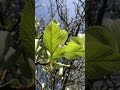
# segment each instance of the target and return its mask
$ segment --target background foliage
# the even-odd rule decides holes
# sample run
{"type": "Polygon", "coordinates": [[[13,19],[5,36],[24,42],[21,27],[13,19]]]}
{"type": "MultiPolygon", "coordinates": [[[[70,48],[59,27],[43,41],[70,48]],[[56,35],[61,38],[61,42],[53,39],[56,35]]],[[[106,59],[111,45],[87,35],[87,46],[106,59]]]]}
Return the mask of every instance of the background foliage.
{"type": "MultiPolygon", "coordinates": [[[[86,27],[86,28],[90,26],[98,25],[101,26],[101,25],[104,26],[105,26],[105,30],[106,29],[106,25],[105,24],[108,24],[105,20],[104,22],[104,17],[105,18],[110,18],[114,20],[115,19],[119,18],[120,16],[119,17],[120,13],[119,15],[120,4],[119,0],[86,0],[86,7],[85,5],[86,10],[85,12],[86,12],[85,16],[86,24],[85,23],[86,27]],[[104,25],[102,24],[104,23],[104,25]]],[[[119,84],[118,84],[120,79],[119,75],[119,71],[117,72],[109,75],[105,75],[104,78],[96,79],[92,80],[86,79],[86,89],[96,90],[101,89],[101,90],[110,89],[115,89],[115,90],[119,89],[119,84]]],[[[110,22],[109,23],[110,27],[111,25],[111,19],[110,21],[108,20],[106,20],[110,22]]],[[[111,28],[109,27],[108,27],[109,29],[111,28]]],[[[107,34],[104,35],[107,36],[107,34]]],[[[114,36],[113,33],[112,36],[114,36]]],[[[116,45],[116,43],[113,44],[116,45]]],[[[116,26],[115,23],[114,25],[116,26]]],[[[114,30],[113,27],[112,29],[114,30]]],[[[103,37],[102,35],[101,38],[103,37]]],[[[107,67],[106,69],[108,69],[107,67]]],[[[93,34],[94,36],[94,33],[93,34]]],[[[119,46],[118,47],[119,49],[119,46]]]]}
{"type": "MultiPolygon", "coordinates": [[[[0,31],[0,43],[1,41],[0,50],[1,50],[0,57],[1,57],[0,64],[0,85],[1,89],[7,88],[6,89],[10,88],[13,89],[13,88],[24,89],[28,88],[33,85],[34,85],[34,48],[34,39],[35,33],[34,24],[33,24],[35,20],[34,19],[34,0],[31,0],[27,1],[24,8],[21,12],[19,10],[19,14],[16,15],[20,18],[16,19],[15,18],[16,22],[11,20],[10,19],[9,17],[5,19],[3,18],[5,17],[1,17],[1,24],[3,24],[2,28],[0,31]],[[27,18],[30,18],[29,24],[26,20],[27,17],[25,16],[30,16],[27,18]],[[33,36],[32,39],[30,37],[26,37],[26,34],[32,36],[33,36]],[[26,9],[30,11],[28,13],[26,10],[26,9]],[[25,41],[29,42],[27,43],[27,45],[25,41]],[[30,46],[32,43],[32,47],[30,46]],[[28,24],[29,26],[29,27],[27,26],[28,24]],[[15,30],[18,29],[18,31],[15,30]],[[27,51],[26,49],[27,47],[27,51]],[[9,22],[6,22],[7,21],[9,22]],[[4,23],[5,22],[7,23],[4,23]],[[32,33],[29,33],[30,32],[32,33]]],[[[2,1],[0,3],[3,4],[9,3],[7,4],[10,5],[10,2],[2,1]]],[[[2,6],[1,7],[1,14],[5,14],[6,15],[2,6]]],[[[12,5],[14,5],[14,3],[18,3],[20,1],[14,1],[13,0],[12,5]]],[[[16,7],[15,5],[14,8],[16,7]]],[[[10,14],[11,16],[11,11],[10,14]]]]}

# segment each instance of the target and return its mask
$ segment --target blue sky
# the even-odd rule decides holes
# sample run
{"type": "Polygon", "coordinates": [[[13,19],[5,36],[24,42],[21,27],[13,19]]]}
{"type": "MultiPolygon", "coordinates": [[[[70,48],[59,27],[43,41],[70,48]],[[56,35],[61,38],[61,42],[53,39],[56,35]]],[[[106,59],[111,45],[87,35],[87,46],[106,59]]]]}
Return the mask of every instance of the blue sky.
{"type": "MultiPolygon", "coordinates": [[[[49,6],[49,1],[51,0],[38,0],[40,1],[36,0],[34,1],[39,1],[34,5],[37,6],[41,5],[41,6],[35,9],[35,13],[38,19],[42,17],[43,15],[45,18],[49,17],[48,13],[48,9],[47,9],[49,6]]],[[[76,2],[77,4],[78,0],[66,0],[69,12],[68,15],[69,17],[73,17],[74,15],[74,10],[75,10],[73,2],[76,2]]],[[[53,2],[56,0],[52,0],[53,2]]],[[[85,0],[81,0],[83,1],[85,0]]],[[[81,10],[82,12],[82,9],[81,10]]]]}

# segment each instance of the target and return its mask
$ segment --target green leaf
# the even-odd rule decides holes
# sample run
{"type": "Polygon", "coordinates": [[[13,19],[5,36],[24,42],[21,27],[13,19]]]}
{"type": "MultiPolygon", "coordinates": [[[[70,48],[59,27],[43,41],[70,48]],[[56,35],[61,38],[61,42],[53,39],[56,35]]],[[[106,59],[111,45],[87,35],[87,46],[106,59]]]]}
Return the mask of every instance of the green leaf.
{"type": "Polygon", "coordinates": [[[51,56],[51,58],[56,49],[59,45],[64,43],[66,40],[67,35],[66,31],[62,30],[60,30],[60,28],[56,25],[57,24],[52,21],[45,29],[43,37],[43,42],[47,50],[50,52],[51,56]]]}
{"type": "Polygon", "coordinates": [[[68,37],[68,33],[64,30],[61,30],[60,34],[61,32],[60,41],[60,45],[64,45],[64,44],[68,37]]]}
{"type": "MultiPolygon", "coordinates": [[[[86,73],[86,78],[91,79],[97,79],[103,77],[104,75],[111,74],[115,72],[120,70],[119,66],[120,68],[120,60],[119,62],[120,58],[120,53],[119,55],[115,54],[110,54],[112,55],[102,58],[103,57],[100,58],[99,56],[97,60],[95,57],[95,60],[91,59],[93,60],[86,61],[86,68],[85,75],[86,73]]],[[[103,52],[102,54],[104,54],[103,52]]]]}
{"type": "Polygon", "coordinates": [[[63,47],[58,47],[55,51],[53,55],[52,60],[56,61],[61,59],[64,54],[64,52],[65,52],[63,47]]]}
{"type": "Polygon", "coordinates": [[[105,28],[98,26],[93,26],[95,27],[91,27],[86,30],[86,73],[85,73],[87,78],[90,79],[97,79],[102,77],[107,74],[112,74],[112,73],[120,70],[120,63],[119,58],[120,60],[120,55],[118,53],[118,46],[116,41],[114,37],[110,31],[109,33],[109,30],[105,28]]]}
{"type": "MultiPolygon", "coordinates": [[[[109,30],[116,39],[117,41],[118,47],[120,45],[120,19],[113,20],[108,18],[107,19],[103,19],[103,21],[102,25],[109,30]]],[[[119,48],[119,53],[120,51],[120,47],[117,48],[119,48]]]]}
{"type": "Polygon", "coordinates": [[[28,2],[27,2],[23,11],[22,14],[20,28],[21,28],[20,33],[21,42],[24,48],[24,50],[25,48],[29,56],[30,57],[34,60],[35,45],[34,43],[35,39],[35,25],[34,27],[35,22],[34,7],[34,0],[28,0],[28,2]]]}
{"type": "Polygon", "coordinates": [[[75,60],[73,59],[82,58],[80,57],[85,56],[85,49],[83,45],[83,42],[79,39],[81,38],[75,37],[73,38],[71,38],[70,42],[68,44],[64,49],[65,53],[64,52],[64,57],[70,60],[75,60]]]}
{"type": "Polygon", "coordinates": [[[71,39],[71,43],[73,43],[79,45],[84,46],[85,43],[84,42],[83,38],[76,37],[72,37],[71,39]]]}
{"type": "Polygon", "coordinates": [[[86,43],[86,63],[88,63],[92,61],[95,62],[93,61],[98,61],[98,59],[101,60],[105,58],[107,57],[105,56],[109,56],[113,54],[118,54],[116,53],[115,53],[113,49],[110,47],[106,45],[104,45],[97,43],[93,43],[89,42],[91,43],[86,43]]]}
{"type": "Polygon", "coordinates": [[[115,38],[112,34],[112,33],[109,32],[109,30],[103,27],[99,26],[91,26],[93,27],[88,27],[90,28],[86,29],[86,34],[85,32],[86,36],[86,42],[92,42],[99,43],[111,46],[113,48],[117,51],[118,51],[118,47],[117,42],[115,38]]]}

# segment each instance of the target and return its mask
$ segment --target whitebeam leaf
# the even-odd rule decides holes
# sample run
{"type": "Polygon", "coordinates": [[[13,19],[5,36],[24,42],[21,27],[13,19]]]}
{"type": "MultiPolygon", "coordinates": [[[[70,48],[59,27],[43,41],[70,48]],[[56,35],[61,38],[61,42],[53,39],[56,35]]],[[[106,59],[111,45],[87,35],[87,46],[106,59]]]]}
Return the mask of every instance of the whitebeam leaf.
{"type": "Polygon", "coordinates": [[[70,60],[73,60],[81,57],[85,55],[85,49],[83,43],[83,41],[78,37],[75,37],[71,38],[70,42],[68,44],[64,49],[65,53],[64,52],[64,57],[70,60]]]}
{"type": "Polygon", "coordinates": [[[55,52],[56,48],[58,48],[59,45],[64,43],[66,41],[67,37],[67,32],[64,30],[59,30],[61,29],[57,26],[59,25],[57,25],[52,21],[45,29],[43,39],[44,44],[47,50],[50,52],[52,58],[53,53],[55,52]]]}
{"type": "MultiPolygon", "coordinates": [[[[102,25],[109,30],[116,39],[117,41],[118,47],[120,45],[120,19],[113,20],[109,18],[105,18],[107,19],[103,19],[102,25]]],[[[119,53],[120,51],[120,47],[117,48],[119,48],[119,53]]],[[[115,43],[114,42],[114,44],[115,44],[115,43]]]]}
{"type": "Polygon", "coordinates": [[[113,34],[114,33],[112,33],[107,29],[109,28],[106,28],[98,26],[93,26],[89,28],[86,31],[86,63],[85,61],[86,65],[86,78],[91,79],[97,79],[103,77],[104,75],[111,74],[115,72],[120,70],[120,54],[118,52],[118,46],[115,38],[113,34]]]}
{"type": "Polygon", "coordinates": [[[35,17],[34,12],[34,0],[28,0],[28,2],[26,4],[24,9],[22,13],[20,28],[21,28],[20,33],[21,42],[24,48],[27,52],[30,57],[34,60],[35,45],[35,25],[34,27],[35,22],[35,18],[34,15],[35,17]]]}

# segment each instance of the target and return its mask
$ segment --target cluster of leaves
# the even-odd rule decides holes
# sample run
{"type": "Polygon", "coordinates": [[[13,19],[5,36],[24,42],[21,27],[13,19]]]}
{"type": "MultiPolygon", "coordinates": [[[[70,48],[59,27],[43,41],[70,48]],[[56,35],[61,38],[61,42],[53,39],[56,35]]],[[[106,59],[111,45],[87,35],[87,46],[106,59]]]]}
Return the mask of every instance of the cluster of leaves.
{"type": "Polygon", "coordinates": [[[34,0],[29,0],[25,6],[25,7],[23,11],[21,17],[22,18],[20,24],[20,42],[21,42],[16,50],[12,47],[10,46],[12,41],[11,42],[12,33],[11,33],[7,31],[0,31],[0,43],[1,41],[0,48],[0,87],[4,86],[9,84],[11,87],[18,88],[23,88],[28,87],[32,85],[33,85],[34,81],[34,51],[35,53],[34,44],[35,33],[34,22],[35,21],[34,14],[34,0]]]}
{"type": "Polygon", "coordinates": [[[62,63],[58,61],[63,58],[67,59],[69,61],[77,59],[82,57],[85,56],[85,46],[84,46],[85,44],[84,37],[80,38],[81,37],[71,37],[70,40],[66,40],[68,39],[68,34],[65,30],[61,30],[59,27],[59,23],[55,20],[52,20],[50,24],[45,28],[43,36],[39,37],[41,38],[36,38],[35,41],[35,51],[36,63],[42,65],[42,69],[49,74],[52,74],[54,71],[55,70],[59,68],[61,69],[58,70],[60,70],[59,74],[62,75],[63,71],[64,70],[61,68],[60,67],[66,66],[64,67],[70,67],[70,65],[62,64],[62,63]]]}
{"type": "Polygon", "coordinates": [[[103,77],[104,75],[111,74],[115,72],[120,70],[120,46],[119,48],[120,40],[120,29],[119,24],[120,26],[120,20],[118,19],[114,21],[115,20],[108,19],[104,19],[103,22],[102,26],[95,26],[89,27],[86,31],[86,68],[85,75],[86,73],[86,78],[91,79],[97,79],[103,77]]]}
{"type": "MultiPolygon", "coordinates": [[[[85,45],[84,38],[77,37],[73,37],[68,40],[68,34],[65,30],[61,30],[58,23],[54,20],[45,28],[43,36],[40,36],[40,38],[36,38],[35,41],[35,46],[34,43],[35,34],[34,21],[35,17],[33,17],[34,15],[34,0],[29,0],[26,5],[24,11],[23,9],[21,24],[20,36],[21,42],[17,50],[13,49],[10,45],[11,34],[7,31],[0,31],[0,43],[1,41],[0,48],[0,80],[1,78],[0,85],[3,86],[9,84],[14,87],[18,87],[19,88],[23,87],[23,83],[20,78],[21,74],[23,79],[24,77],[26,81],[27,79],[27,84],[24,86],[29,86],[34,82],[33,78],[35,77],[34,74],[34,60],[35,58],[35,63],[42,65],[43,70],[46,72],[51,74],[54,70],[59,68],[63,66],[69,67],[70,65],[63,64],[58,61],[62,58],[65,58],[70,61],[85,56],[85,45]],[[12,75],[12,79],[10,75],[8,80],[8,77],[7,79],[5,78],[9,75],[7,73],[12,72],[8,70],[12,65],[17,64],[15,63],[19,64],[20,69],[14,70],[13,69],[12,75]],[[35,52],[35,57],[34,55],[35,52]]],[[[103,21],[103,26],[105,27],[100,26],[96,26],[90,27],[86,30],[86,77],[90,79],[94,79],[102,77],[107,74],[110,74],[116,71],[120,70],[120,46],[119,48],[120,40],[120,30],[119,23],[120,25],[120,20],[116,20],[114,21],[110,19],[107,19],[103,21]]],[[[59,70],[63,71],[62,69],[59,70]]]]}

